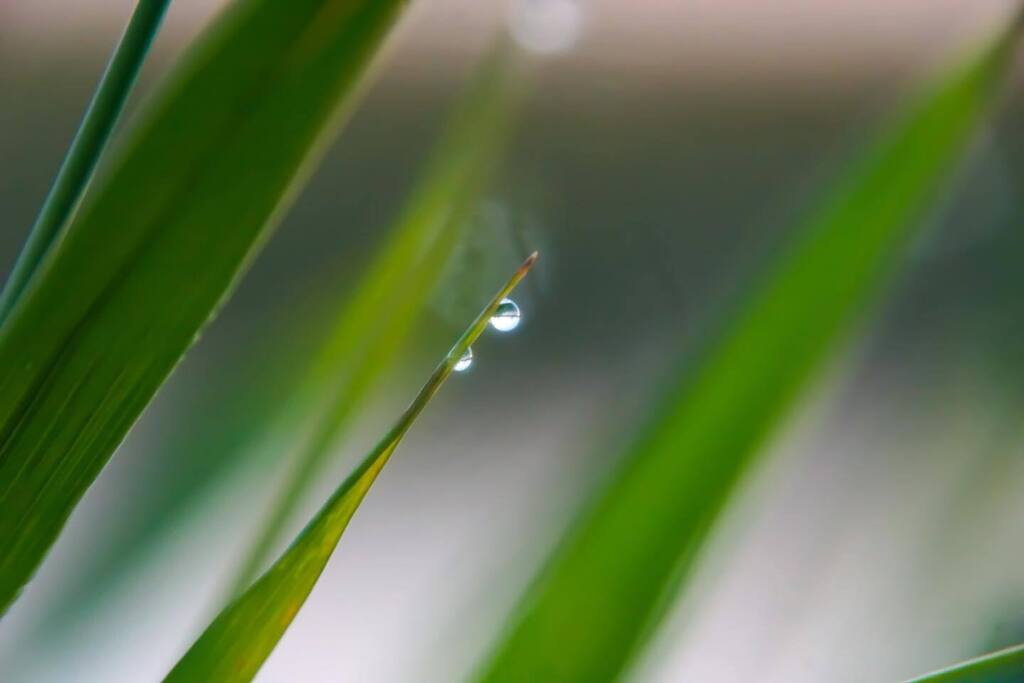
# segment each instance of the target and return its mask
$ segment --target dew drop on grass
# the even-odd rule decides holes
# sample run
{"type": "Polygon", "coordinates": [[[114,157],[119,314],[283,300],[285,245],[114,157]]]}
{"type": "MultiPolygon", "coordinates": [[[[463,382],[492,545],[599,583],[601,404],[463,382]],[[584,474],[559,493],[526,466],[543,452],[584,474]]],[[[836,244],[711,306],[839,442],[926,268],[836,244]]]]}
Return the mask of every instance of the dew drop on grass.
{"type": "Polygon", "coordinates": [[[514,330],[519,324],[521,320],[521,313],[517,304],[511,299],[505,297],[499,304],[494,314],[490,319],[490,325],[496,330],[502,332],[508,332],[514,330]]]}
{"type": "Polygon", "coordinates": [[[456,372],[463,372],[469,369],[473,362],[473,353],[471,348],[467,348],[466,350],[456,363],[454,364],[453,369],[456,372]]]}

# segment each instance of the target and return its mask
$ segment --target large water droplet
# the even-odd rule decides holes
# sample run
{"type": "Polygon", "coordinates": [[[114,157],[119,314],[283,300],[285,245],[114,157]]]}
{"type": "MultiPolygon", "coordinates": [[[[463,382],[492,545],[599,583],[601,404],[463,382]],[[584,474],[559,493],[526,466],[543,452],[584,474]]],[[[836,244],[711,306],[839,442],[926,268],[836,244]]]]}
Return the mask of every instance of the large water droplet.
{"type": "Polygon", "coordinates": [[[544,55],[560,54],[570,50],[578,41],[582,32],[583,14],[579,0],[515,0],[510,6],[508,22],[510,32],[519,45],[528,51],[544,55]]]}
{"type": "Polygon", "coordinates": [[[473,362],[473,353],[471,348],[467,348],[463,354],[453,366],[453,370],[456,372],[463,372],[469,369],[473,362]]]}
{"type": "Polygon", "coordinates": [[[489,322],[494,329],[503,332],[507,332],[515,329],[519,324],[521,320],[521,313],[519,307],[512,299],[504,298],[499,304],[489,322]]]}

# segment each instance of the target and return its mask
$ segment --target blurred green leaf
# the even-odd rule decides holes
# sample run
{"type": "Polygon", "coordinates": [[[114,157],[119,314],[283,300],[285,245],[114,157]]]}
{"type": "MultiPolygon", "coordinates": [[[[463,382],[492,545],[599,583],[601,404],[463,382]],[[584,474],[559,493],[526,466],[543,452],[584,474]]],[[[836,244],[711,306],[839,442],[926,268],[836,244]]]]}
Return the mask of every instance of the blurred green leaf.
{"type": "Polygon", "coordinates": [[[908,681],[905,683],[998,683],[1019,680],[1024,671],[1024,645],[1019,645],[986,655],[908,681]]]}
{"type": "Polygon", "coordinates": [[[146,491],[134,491],[126,503],[133,513],[108,524],[107,530],[89,546],[87,554],[77,562],[76,571],[62,584],[29,636],[35,638],[63,637],[92,618],[96,610],[126,580],[198,515],[242,467],[266,466],[270,457],[289,449],[299,427],[295,410],[282,411],[282,396],[291,396],[296,390],[296,381],[305,369],[301,359],[309,358],[327,325],[336,315],[341,284],[335,276],[317,285],[331,295],[270,316],[264,326],[270,331],[253,337],[228,358],[204,370],[204,381],[192,387],[187,397],[187,418],[152,446],[158,470],[140,484],[146,491]]]}
{"type": "Polygon", "coordinates": [[[24,246],[0,294],[0,322],[5,318],[55,239],[81,200],[130,94],[149,48],[171,0],[140,0],[100,82],[24,246]]]}
{"type": "Polygon", "coordinates": [[[984,51],[947,77],[873,147],[737,307],[720,332],[668,396],[606,487],[595,496],[520,604],[509,629],[478,676],[482,681],[573,681],[590,683],[617,679],[646,640],[685,576],[732,488],[775,425],[788,413],[801,389],[886,280],[911,237],[920,218],[989,109],[997,86],[1006,74],[1021,27],[1019,21],[984,51]]]}
{"type": "MultiPolygon", "coordinates": [[[[453,111],[443,133],[395,223],[391,236],[359,281],[351,286],[352,298],[341,307],[334,296],[329,297],[329,311],[304,311],[270,327],[289,331],[245,350],[246,358],[231,373],[214,381],[215,392],[192,412],[196,418],[183,426],[181,437],[156,447],[177,465],[162,478],[161,491],[153,492],[151,504],[134,515],[123,532],[95,563],[81,568],[67,592],[55,600],[55,611],[41,622],[41,631],[52,632],[71,623],[70,616],[87,616],[93,603],[100,598],[171,532],[205,495],[218,488],[239,466],[286,454],[296,453],[295,466],[238,574],[232,581],[236,593],[265,565],[287,522],[331,451],[327,447],[339,441],[351,416],[360,409],[374,383],[390,366],[408,337],[454,246],[471,226],[467,216],[485,187],[507,135],[522,89],[511,56],[502,45],[483,63],[453,111]],[[308,440],[314,424],[334,424],[324,443],[314,444],[308,440]],[[313,358],[278,370],[281,360],[298,356],[313,358]],[[308,332],[309,319],[330,320],[326,328],[308,332]],[[294,344],[294,336],[311,337],[300,344],[294,344]]],[[[320,289],[336,292],[338,284],[328,281],[320,289]]]]}
{"type": "MultiPolygon", "coordinates": [[[[438,366],[407,409],[387,434],[330,498],[282,556],[250,587],[220,613],[168,675],[165,681],[248,681],[256,674],[300,609],[317,581],[352,516],[381,470],[415,420],[451,373],[455,365],[487,327],[501,300],[509,294],[526,274],[536,259],[533,253],[470,325],[438,366]]],[[[325,433],[333,431],[333,424],[324,424],[321,429],[325,433]]]]}
{"type": "Polygon", "coordinates": [[[323,361],[314,366],[309,376],[307,405],[318,414],[315,438],[304,443],[291,471],[232,584],[232,595],[244,589],[267,563],[295,513],[326,464],[335,445],[371,387],[393,361],[418,317],[462,232],[500,148],[512,110],[512,98],[517,92],[508,50],[502,44],[485,63],[455,111],[447,131],[438,144],[415,191],[398,221],[394,241],[380,256],[329,338],[323,361]]]}
{"type": "Polygon", "coordinates": [[[396,0],[241,0],[232,4],[190,51],[59,239],[0,329],[0,548],[0,610],[6,609],[42,559],[74,507],[134,421],[231,288],[295,193],[340,117],[342,105],[402,4],[396,0]]]}

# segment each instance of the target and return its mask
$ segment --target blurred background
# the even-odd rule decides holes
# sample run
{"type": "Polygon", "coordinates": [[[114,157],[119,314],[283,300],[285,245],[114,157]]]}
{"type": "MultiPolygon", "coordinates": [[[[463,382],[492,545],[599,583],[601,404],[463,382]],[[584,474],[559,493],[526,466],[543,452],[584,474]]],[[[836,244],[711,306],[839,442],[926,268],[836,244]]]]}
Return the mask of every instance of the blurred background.
{"type": "MultiPolygon", "coordinates": [[[[286,347],[299,365],[316,337],[317,314],[336,309],[382,242],[451,106],[489,46],[509,29],[527,66],[530,91],[507,154],[401,363],[360,416],[305,510],[310,514],[381,434],[473,314],[524,255],[539,248],[543,258],[519,295],[524,321],[515,334],[480,342],[472,371],[452,379],[411,432],[354,519],[312,597],[260,674],[261,681],[453,681],[470,672],[583,494],[609,468],[646,406],[723,306],[850,159],[930,77],[992,32],[1016,4],[1005,0],[633,0],[548,0],[416,0],[390,39],[357,112],[226,308],[185,359],[84,500],[33,583],[0,625],[0,668],[8,681],[135,681],[161,678],[206,622],[283,469],[278,457],[216,469],[217,444],[199,450],[189,432],[235,419],[240,403],[279,400],[261,374],[288,371],[265,359],[286,347]],[[125,571],[109,577],[110,560],[125,557],[139,526],[163,508],[181,480],[203,487],[125,571]]],[[[689,588],[632,674],[636,681],[893,681],[1024,639],[1023,307],[1024,99],[1019,69],[1012,89],[881,304],[818,381],[739,492],[689,588]]],[[[133,4],[130,0],[0,0],[0,272],[9,270],[133,4]]],[[[143,97],[220,5],[215,0],[175,0],[139,87],[143,97]]]]}

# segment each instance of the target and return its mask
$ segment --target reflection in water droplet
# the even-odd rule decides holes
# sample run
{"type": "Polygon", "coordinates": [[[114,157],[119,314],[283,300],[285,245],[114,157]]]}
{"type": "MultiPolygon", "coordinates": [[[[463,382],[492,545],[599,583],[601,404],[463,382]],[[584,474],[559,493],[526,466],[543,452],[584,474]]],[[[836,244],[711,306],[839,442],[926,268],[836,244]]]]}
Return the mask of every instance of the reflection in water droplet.
{"type": "Polygon", "coordinates": [[[517,304],[509,298],[505,298],[499,304],[489,322],[493,328],[501,332],[507,332],[513,330],[519,325],[521,318],[521,313],[517,304]]]}
{"type": "Polygon", "coordinates": [[[549,55],[564,53],[576,44],[582,31],[583,15],[579,0],[516,0],[511,4],[508,22],[510,33],[523,49],[540,54],[549,55]]]}
{"type": "Polygon", "coordinates": [[[473,353],[471,348],[467,348],[463,354],[453,366],[453,370],[457,372],[467,371],[473,362],[473,353]]]}

